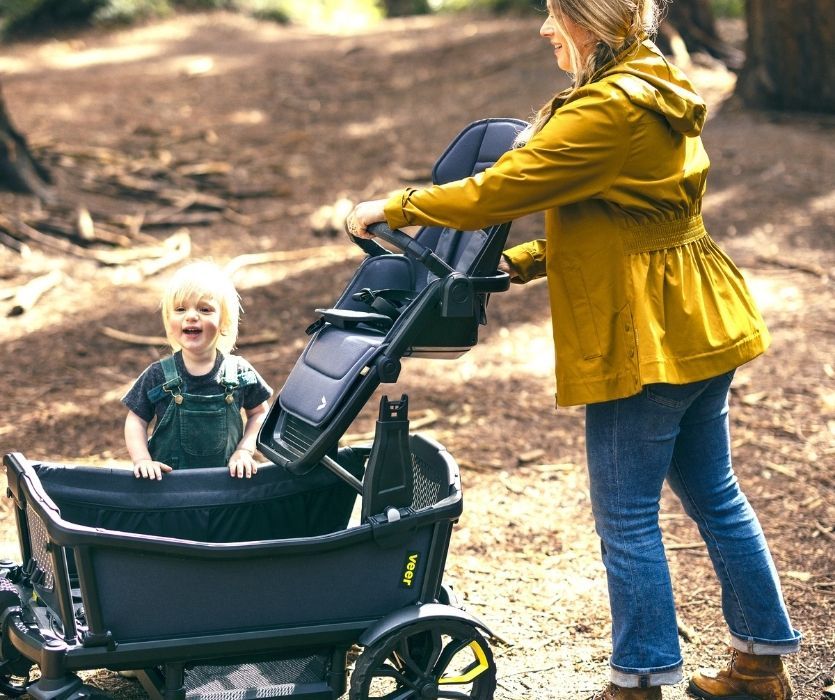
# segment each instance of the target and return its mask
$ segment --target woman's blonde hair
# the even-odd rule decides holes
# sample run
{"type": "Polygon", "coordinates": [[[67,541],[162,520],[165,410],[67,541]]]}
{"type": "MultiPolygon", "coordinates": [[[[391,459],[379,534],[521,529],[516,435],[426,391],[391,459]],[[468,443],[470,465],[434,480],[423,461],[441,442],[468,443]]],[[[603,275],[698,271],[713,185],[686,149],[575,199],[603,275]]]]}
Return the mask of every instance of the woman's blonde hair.
{"type": "Polygon", "coordinates": [[[235,346],[238,333],[239,317],[241,312],[240,298],[229,276],[217,265],[208,261],[195,261],[182,267],[174,273],[164,292],[161,305],[161,312],[168,342],[174,351],[180,350],[180,345],[170,336],[168,320],[174,309],[186,301],[196,299],[213,299],[218,303],[220,316],[216,346],[223,354],[229,354],[235,346]]]}
{"type": "Polygon", "coordinates": [[[637,45],[642,37],[655,35],[661,12],[660,5],[668,0],[547,0],[547,5],[562,30],[571,60],[573,79],[571,87],[560,93],[540,109],[534,117],[530,134],[538,132],[550,118],[557,107],[575,91],[593,80],[596,74],[630,46],[637,45]],[[591,34],[597,42],[594,49],[583,61],[580,51],[565,28],[565,18],[591,34]]]}

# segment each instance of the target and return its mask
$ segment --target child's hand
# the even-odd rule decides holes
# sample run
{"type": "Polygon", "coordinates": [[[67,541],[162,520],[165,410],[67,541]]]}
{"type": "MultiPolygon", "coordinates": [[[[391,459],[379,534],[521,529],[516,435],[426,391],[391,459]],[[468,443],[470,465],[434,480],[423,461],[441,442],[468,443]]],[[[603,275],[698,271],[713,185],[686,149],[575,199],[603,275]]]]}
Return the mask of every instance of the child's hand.
{"type": "Polygon", "coordinates": [[[150,459],[141,459],[134,464],[134,474],[136,478],[145,478],[153,480],[162,480],[162,474],[172,472],[173,468],[161,462],[150,459]]]}
{"type": "Polygon", "coordinates": [[[251,451],[245,448],[239,448],[231,456],[228,464],[230,476],[240,478],[250,478],[257,473],[257,464],[251,451]]]}

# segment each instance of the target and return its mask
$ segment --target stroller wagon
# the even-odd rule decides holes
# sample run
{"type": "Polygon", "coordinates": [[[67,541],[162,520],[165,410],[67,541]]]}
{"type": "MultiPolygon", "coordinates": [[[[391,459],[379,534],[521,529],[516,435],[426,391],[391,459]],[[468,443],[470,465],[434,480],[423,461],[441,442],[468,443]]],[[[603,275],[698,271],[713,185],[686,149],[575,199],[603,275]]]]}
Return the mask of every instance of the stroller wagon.
{"type": "MultiPolygon", "coordinates": [[[[452,530],[463,509],[458,464],[439,443],[408,430],[408,398],[382,398],[374,443],[360,447],[339,446],[340,439],[380,384],[397,381],[401,357],[456,357],[475,344],[489,294],[508,288],[508,277],[496,270],[510,224],[501,224],[476,233],[427,227],[413,238],[381,227],[379,237],[402,252],[394,253],[374,242],[356,241],[369,253],[340,297],[309,329],[311,338],[272,407],[259,436],[259,448],[271,461],[251,480],[230,479],[224,470],[200,469],[173,471],[162,483],[136,479],[126,470],[33,461],[16,452],[4,456],[10,495],[13,499],[23,564],[0,561],[0,692],[12,697],[27,693],[37,700],[72,700],[105,695],[76,674],[89,669],[134,670],[148,695],[159,700],[244,700],[284,696],[320,700],[380,698],[492,698],[497,680],[486,625],[460,608],[442,578],[452,530]],[[350,517],[360,494],[358,517],[350,517]]],[[[465,177],[493,163],[525,125],[512,119],[488,119],[471,124],[450,145],[432,171],[437,183],[465,177]]]]}

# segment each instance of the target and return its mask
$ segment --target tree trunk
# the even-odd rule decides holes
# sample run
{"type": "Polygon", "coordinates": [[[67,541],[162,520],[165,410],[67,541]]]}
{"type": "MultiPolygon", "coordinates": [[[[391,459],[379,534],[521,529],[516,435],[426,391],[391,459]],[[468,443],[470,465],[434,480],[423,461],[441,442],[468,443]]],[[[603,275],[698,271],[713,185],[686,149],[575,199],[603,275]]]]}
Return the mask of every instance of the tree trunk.
{"type": "Polygon", "coordinates": [[[430,12],[430,8],[427,0],[383,0],[383,5],[386,17],[398,17],[409,16],[419,14],[426,14],[430,12]]]}
{"type": "Polygon", "coordinates": [[[747,22],[748,26],[747,57],[736,91],[748,106],[759,108],[835,113],[835,3],[831,0],[747,0],[747,22]]]}
{"type": "Polygon", "coordinates": [[[52,199],[49,187],[52,181],[49,171],[33,157],[24,136],[15,129],[8,114],[2,91],[0,91],[0,189],[4,189],[33,194],[44,200],[52,199]]]}
{"type": "Polygon", "coordinates": [[[674,0],[667,7],[667,12],[659,31],[658,43],[662,51],[673,55],[678,63],[687,64],[691,53],[700,52],[705,53],[721,61],[733,70],[738,70],[743,66],[743,53],[728,44],[719,36],[710,0],[674,0]]]}

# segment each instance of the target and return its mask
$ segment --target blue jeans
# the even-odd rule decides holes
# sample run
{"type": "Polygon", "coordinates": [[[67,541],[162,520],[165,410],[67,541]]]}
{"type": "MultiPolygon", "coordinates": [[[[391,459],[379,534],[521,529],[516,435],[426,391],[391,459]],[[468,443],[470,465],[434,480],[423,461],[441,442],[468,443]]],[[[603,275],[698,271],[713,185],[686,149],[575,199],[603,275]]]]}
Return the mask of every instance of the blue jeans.
{"type": "Polygon", "coordinates": [[[611,681],[623,687],[672,684],[682,679],[682,665],[672,587],[658,519],[661,490],[665,478],[699,528],[721,586],[722,608],[734,648],[754,654],[783,654],[798,650],[801,636],[791,625],[781,593],[776,571],[756,515],[739,488],[731,463],[728,421],[728,395],[733,372],[711,379],[684,385],[657,384],[645,386],[640,395],[586,406],[586,441],[592,507],[607,575],[612,621],[611,681]]]}

